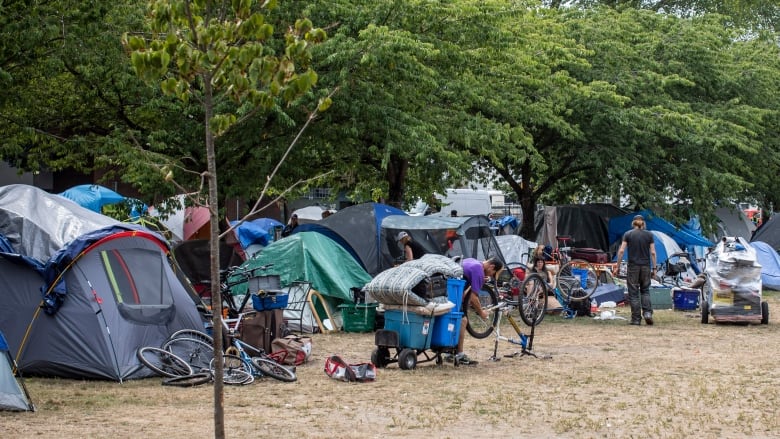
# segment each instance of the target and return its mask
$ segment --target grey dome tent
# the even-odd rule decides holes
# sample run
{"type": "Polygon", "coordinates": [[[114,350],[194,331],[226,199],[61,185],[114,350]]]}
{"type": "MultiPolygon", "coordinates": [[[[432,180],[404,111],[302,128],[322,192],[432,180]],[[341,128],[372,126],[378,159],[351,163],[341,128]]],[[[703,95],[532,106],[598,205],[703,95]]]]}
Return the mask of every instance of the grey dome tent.
{"type": "Polygon", "coordinates": [[[382,249],[382,270],[392,267],[401,255],[401,249],[396,240],[397,234],[403,231],[407,233],[429,253],[443,255],[451,257],[474,258],[480,260],[484,260],[490,257],[497,257],[502,263],[506,263],[490,226],[490,222],[488,218],[482,215],[463,217],[419,216],[408,216],[392,215],[385,218],[381,223],[382,249]]]}
{"type": "Polygon", "coordinates": [[[3,334],[0,330],[0,411],[35,411],[34,405],[31,402],[30,398],[23,381],[20,376],[18,380],[14,375],[15,368],[15,363],[9,351],[9,347],[3,334]]]}
{"type": "Polygon", "coordinates": [[[0,281],[5,287],[0,290],[0,328],[7,337],[20,371],[27,375],[51,376],[82,379],[104,379],[120,381],[153,375],[137,360],[136,351],[141,346],[158,346],[177,329],[204,329],[203,320],[197,308],[198,299],[173,260],[168,243],[161,236],[142,227],[117,221],[82,207],[67,199],[27,185],[0,186],[0,281]]]}

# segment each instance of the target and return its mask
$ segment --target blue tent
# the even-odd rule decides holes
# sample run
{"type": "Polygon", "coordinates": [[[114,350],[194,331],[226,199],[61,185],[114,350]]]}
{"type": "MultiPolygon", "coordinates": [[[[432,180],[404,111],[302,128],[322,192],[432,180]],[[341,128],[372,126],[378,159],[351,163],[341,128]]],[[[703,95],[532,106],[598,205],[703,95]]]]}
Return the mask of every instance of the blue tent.
{"type": "Polygon", "coordinates": [[[71,187],[62,193],[58,194],[75,202],[81,206],[89,209],[95,212],[101,212],[101,208],[105,205],[114,204],[124,202],[125,197],[110,189],[99,185],[88,184],[71,187]]]}
{"type": "Polygon", "coordinates": [[[758,262],[762,267],[761,276],[763,287],[767,289],[780,290],[780,255],[773,249],[771,245],[761,241],[754,241],[749,244],[756,250],[756,258],[758,262]]]}
{"type": "Polygon", "coordinates": [[[643,210],[625,215],[614,217],[609,220],[608,230],[610,243],[615,243],[622,239],[623,234],[632,228],[631,224],[635,215],[642,215],[645,220],[647,230],[663,232],[674,240],[681,248],[686,249],[691,246],[699,246],[712,247],[716,245],[699,234],[696,234],[693,230],[677,227],[671,223],[656,215],[651,210],[643,210]]]}
{"type": "Polygon", "coordinates": [[[381,203],[363,203],[342,209],[326,218],[315,223],[299,225],[293,232],[297,233],[307,231],[317,232],[325,235],[337,242],[356,258],[366,271],[373,276],[379,273],[382,269],[382,244],[381,223],[387,217],[393,215],[407,215],[404,211],[381,203]]]}

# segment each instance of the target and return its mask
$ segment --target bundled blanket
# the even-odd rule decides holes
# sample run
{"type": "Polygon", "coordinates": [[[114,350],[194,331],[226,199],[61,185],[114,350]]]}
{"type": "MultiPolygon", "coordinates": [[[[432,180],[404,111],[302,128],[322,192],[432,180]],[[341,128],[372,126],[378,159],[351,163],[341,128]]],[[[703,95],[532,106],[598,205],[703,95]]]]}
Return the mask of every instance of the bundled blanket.
{"type": "Polygon", "coordinates": [[[454,305],[447,299],[446,295],[429,299],[422,297],[414,292],[415,287],[424,282],[430,282],[431,276],[442,276],[457,278],[462,277],[463,271],[459,264],[444,256],[429,254],[417,260],[410,261],[399,266],[388,269],[380,273],[364,287],[365,292],[369,294],[382,305],[384,309],[403,309],[421,314],[434,315],[446,314],[454,305]]]}

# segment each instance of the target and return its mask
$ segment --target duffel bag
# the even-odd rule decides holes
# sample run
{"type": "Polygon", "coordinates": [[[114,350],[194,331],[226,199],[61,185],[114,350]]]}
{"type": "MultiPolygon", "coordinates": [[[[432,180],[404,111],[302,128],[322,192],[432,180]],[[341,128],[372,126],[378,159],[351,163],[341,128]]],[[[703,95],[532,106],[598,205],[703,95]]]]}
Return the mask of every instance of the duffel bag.
{"type": "Polygon", "coordinates": [[[574,259],[582,259],[592,263],[607,263],[609,262],[607,253],[602,250],[593,248],[573,248],[570,255],[574,259]]]}

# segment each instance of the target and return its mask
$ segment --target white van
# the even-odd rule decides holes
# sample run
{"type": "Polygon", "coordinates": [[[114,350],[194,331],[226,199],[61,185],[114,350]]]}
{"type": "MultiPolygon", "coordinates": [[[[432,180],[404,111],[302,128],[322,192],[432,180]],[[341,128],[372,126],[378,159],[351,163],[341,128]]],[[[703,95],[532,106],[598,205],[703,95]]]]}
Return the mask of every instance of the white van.
{"type": "Polygon", "coordinates": [[[489,215],[492,209],[491,196],[490,191],[484,190],[462,189],[447,189],[445,197],[439,194],[434,195],[440,202],[442,208],[437,212],[420,200],[408,214],[413,216],[431,215],[446,216],[452,216],[453,210],[459,216],[489,215]]]}

